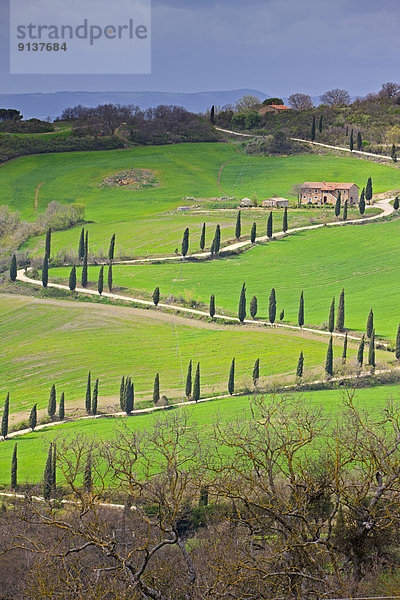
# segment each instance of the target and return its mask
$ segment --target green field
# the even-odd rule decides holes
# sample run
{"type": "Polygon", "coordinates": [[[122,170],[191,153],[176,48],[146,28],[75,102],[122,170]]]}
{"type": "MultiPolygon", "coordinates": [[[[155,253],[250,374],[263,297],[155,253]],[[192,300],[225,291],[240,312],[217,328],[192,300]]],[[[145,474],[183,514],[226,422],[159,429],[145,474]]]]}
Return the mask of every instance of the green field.
{"type": "MultiPolygon", "coordinates": [[[[134,430],[141,430],[150,429],[160,419],[170,418],[164,414],[137,415],[126,418],[100,419],[69,423],[25,435],[6,442],[0,442],[0,485],[9,485],[10,479],[10,464],[15,441],[18,441],[18,468],[19,482],[35,483],[41,480],[46,459],[49,442],[61,436],[65,437],[69,436],[73,437],[85,435],[97,439],[109,439],[118,433],[119,426],[126,423],[134,430]]],[[[183,414],[187,412],[189,419],[189,426],[196,426],[206,438],[212,435],[213,424],[216,420],[227,421],[241,420],[251,418],[250,406],[252,397],[243,396],[218,400],[184,408],[176,409],[173,414],[183,414]]],[[[387,400],[400,401],[400,385],[395,385],[376,388],[366,388],[357,390],[355,398],[355,405],[370,412],[381,409],[387,400]]],[[[308,402],[332,415],[340,413],[345,392],[338,390],[325,390],[327,391],[309,392],[303,394],[304,402],[308,402]]]]}
{"type": "MultiPolygon", "coordinates": [[[[334,295],[337,300],[343,286],[346,294],[346,327],[353,330],[364,331],[369,310],[374,309],[376,334],[394,340],[400,320],[399,295],[400,267],[400,221],[392,222],[305,231],[278,241],[258,246],[239,256],[198,263],[142,265],[115,265],[113,270],[114,284],[126,291],[144,290],[150,293],[159,285],[162,296],[189,297],[208,303],[211,292],[215,294],[217,306],[236,313],[241,287],[246,282],[248,302],[254,294],[258,297],[259,317],[267,317],[269,292],[273,286],[276,290],[278,315],[281,308],[285,308],[285,320],[296,323],[300,292],[304,290],[306,324],[320,326],[327,321],[331,300],[334,295]]],[[[50,277],[68,277],[68,268],[50,270],[50,277]]],[[[98,267],[89,269],[89,278],[97,283],[98,267]]]]}
{"type": "MultiPolygon", "coordinates": [[[[322,374],[328,339],[306,339],[299,334],[290,332],[276,332],[267,328],[216,325],[212,323],[185,320],[152,311],[138,311],[125,307],[43,300],[25,297],[2,296],[0,304],[0,334],[3,341],[3,355],[0,364],[0,395],[3,399],[8,390],[11,396],[10,413],[14,414],[13,422],[26,418],[33,404],[37,402],[39,410],[46,409],[51,385],[55,383],[58,393],[65,392],[67,414],[83,414],[87,374],[90,369],[93,378],[99,378],[99,410],[104,412],[113,411],[119,402],[119,389],[121,377],[128,374],[134,378],[136,402],[146,406],[151,399],[155,374],[160,373],[160,392],[171,399],[182,399],[187,368],[190,359],[201,364],[202,396],[227,392],[227,383],[231,359],[236,356],[236,389],[252,388],[251,375],[256,358],[260,357],[260,375],[262,379],[279,374],[287,374],[289,383],[293,382],[298,356],[302,350],[305,356],[305,375],[315,368],[322,374]]],[[[378,360],[387,359],[387,353],[378,353],[378,360]]],[[[354,356],[354,349],[348,355],[354,356]]]]}
{"type": "MultiPolygon", "coordinates": [[[[224,195],[246,196],[257,194],[259,200],[276,194],[290,197],[290,189],[293,184],[306,180],[350,180],[364,186],[368,175],[373,176],[374,192],[380,192],[400,186],[400,176],[397,169],[348,157],[305,155],[285,157],[248,157],[241,155],[233,145],[207,143],[138,148],[105,152],[81,152],[23,157],[0,165],[0,183],[2,191],[2,203],[20,211],[23,218],[34,219],[35,188],[43,181],[39,194],[39,211],[43,211],[51,200],[67,203],[78,202],[85,204],[91,251],[106,250],[111,234],[117,233],[117,254],[138,255],[172,253],[180,244],[184,227],[192,227],[192,248],[197,251],[198,233],[202,221],[207,221],[209,228],[213,230],[218,219],[223,229],[223,241],[233,237],[234,214],[207,215],[167,214],[186,202],[181,199],[189,195],[198,198],[220,197],[222,193],[216,183],[221,164],[230,161],[222,171],[221,184],[224,195]],[[137,190],[100,187],[105,177],[132,168],[153,169],[162,184],[158,188],[137,190]]],[[[76,250],[79,228],[53,234],[53,255],[62,250],[76,250]]],[[[321,218],[321,211],[305,211],[300,217],[297,212],[289,220],[289,226],[310,223],[310,216],[321,218]]],[[[262,221],[265,230],[266,212],[254,218],[254,211],[243,211],[244,233],[248,234],[252,221],[262,221]]],[[[34,254],[43,250],[43,239],[29,240],[24,249],[29,248],[34,254]]]]}

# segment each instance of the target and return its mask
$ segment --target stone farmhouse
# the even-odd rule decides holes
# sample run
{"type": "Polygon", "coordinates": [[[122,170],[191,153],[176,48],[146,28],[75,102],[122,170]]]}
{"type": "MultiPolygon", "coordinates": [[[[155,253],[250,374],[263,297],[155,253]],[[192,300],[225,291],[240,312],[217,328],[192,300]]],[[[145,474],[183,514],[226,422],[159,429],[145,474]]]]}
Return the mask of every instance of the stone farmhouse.
{"type": "Polygon", "coordinates": [[[281,208],[288,207],[289,205],[289,200],[282,197],[271,197],[273,198],[269,198],[262,201],[262,206],[265,207],[272,207],[281,208]]]}
{"type": "Polygon", "coordinates": [[[258,114],[263,115],[271,112],[275,114],[282,113],[286,111],[291,110],[290,108],[283,105],[276,105],[273,104],[269,105],[263,106],[258,109],[258,114]]]}
{"type": "Polygon", "coordinates": [[[342,202],[347,200],[349,205],[357,203],[359,198],[359,187],[354,183],[349,183],[327,182],[323,181],[321,182],[306,182],[301,185],[301,200],[302,204],[317,204],[321,205],[328,204],[335,204],[340,192],[342,202]]]}

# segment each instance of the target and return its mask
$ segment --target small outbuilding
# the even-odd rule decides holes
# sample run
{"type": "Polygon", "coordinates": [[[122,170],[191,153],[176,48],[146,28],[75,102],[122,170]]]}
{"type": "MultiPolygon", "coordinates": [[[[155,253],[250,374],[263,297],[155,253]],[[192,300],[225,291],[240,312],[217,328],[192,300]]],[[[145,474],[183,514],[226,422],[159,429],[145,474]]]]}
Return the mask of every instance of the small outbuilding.
{"type": "Polygon", "coordinates": [[[253,201],[250,199],[246,197],[242,199],[240,203],[240,206],[245,207],[249,207],[253,206],[253,201]]]}
{"type": "Polygon", "coordinates": [[[262,201],[262,205],[263,207],[267,207],[284,208],[289,206],[289,200],[285,198],[281,197],[271,197],[273,198],[268,198],[262,201]]]}

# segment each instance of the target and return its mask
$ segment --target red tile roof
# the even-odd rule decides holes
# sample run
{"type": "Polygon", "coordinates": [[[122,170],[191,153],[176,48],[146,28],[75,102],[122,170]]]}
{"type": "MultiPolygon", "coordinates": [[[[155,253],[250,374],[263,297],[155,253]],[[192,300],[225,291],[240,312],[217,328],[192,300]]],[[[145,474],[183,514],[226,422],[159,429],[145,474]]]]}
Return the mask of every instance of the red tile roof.
{"type": "Polygon", "coordinates": [[[311,188],[328,190],[329,191],[333,191],[337,189],[349,189],[353,186],[359,187],[355,183],[351,183],[329,182],[304,182],[301,186],[301,188],[311,188]]]}

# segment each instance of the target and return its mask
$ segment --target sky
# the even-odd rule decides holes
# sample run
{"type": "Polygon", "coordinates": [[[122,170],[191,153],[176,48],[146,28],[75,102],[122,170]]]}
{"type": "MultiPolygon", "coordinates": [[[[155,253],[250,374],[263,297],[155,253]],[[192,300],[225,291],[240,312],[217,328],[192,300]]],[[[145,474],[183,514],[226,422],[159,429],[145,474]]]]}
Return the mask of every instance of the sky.
{"type": "MultiPolygon", "coordinates": [[[[398,33],[400,22],[400,0],[152,0],[151,33],[151,74],[68,74],[10,75],[9,46],[9,2],[15,0],[0,0],[0,93],[22,93],[84,90],[89,91],[170,91],[189,92],[246,88],[261,90],[268,95],[285,97],[294,92],[302,92],[315,96],[335,87],[347,89],[353,97],[378,90],[383,82],[399,80],[400,37],[398,33]]],[[[119,4],[136,0],[112,0],[109,4],[117,21],[119,4]]],[[[50,0],[29,0],[29,4],[35,6],[50,0]]],[[[80,0],[82,8],[90,0],[80,0]]],[[[129,57],[124,56],[125,66],[129,57]]]]}

